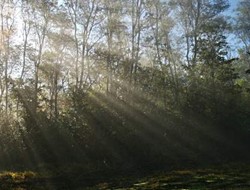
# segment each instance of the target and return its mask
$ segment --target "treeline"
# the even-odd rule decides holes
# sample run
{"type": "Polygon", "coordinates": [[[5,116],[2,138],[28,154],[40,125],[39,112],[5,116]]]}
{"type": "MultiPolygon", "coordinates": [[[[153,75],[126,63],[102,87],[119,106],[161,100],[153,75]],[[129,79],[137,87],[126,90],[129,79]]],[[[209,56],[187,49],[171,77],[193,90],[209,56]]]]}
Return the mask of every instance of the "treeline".
{"type": "Polygon", "coordinates": [[[234,18],[226,16],[225,11],[230,7],[227,0],[214,1],[204,0],[125,0],[66,0],[60,1],[46,0],[1,0],[0,9],[0,115],[0,168],[26,168],[53,167],[80,164],[85,170],[116,169],[126,170],[139,168],[150,169],[165,166],[179,166],[244,159],[248,158],[250,116],[250,81],[249,68],[250,20],[248,12],[250,4],[247,0],[239,1],[234,18]],[[237,44],[237,50],[230,48],[232,44],[237,44]]]}

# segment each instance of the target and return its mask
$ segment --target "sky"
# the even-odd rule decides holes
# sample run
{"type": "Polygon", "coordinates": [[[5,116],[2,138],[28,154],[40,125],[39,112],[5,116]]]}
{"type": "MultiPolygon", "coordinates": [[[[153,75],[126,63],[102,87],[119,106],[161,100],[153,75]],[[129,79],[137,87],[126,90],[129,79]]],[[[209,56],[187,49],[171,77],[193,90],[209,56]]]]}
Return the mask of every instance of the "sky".
{"type": "MultiPolygon", "coordinates": [[[[229,56],[229,58],[236,57],[238,56],[238,48],[243,45],[241,44],[242,42],[237,39],[232,33],[230,36],[229,34],[228,40],[227,40],[229,44],[231,50],[232,50],[229,56]]],[[[226,12],[226,15],[234,17],[236,13],[235,12],[236,7],[237,9],[237,4],[241,1],[239,0],[229,0],[230,7],[229,8],[226,12]]]]}
{"type": "Polygon", "coordinates": [[[231,13],[235,8],[236,10],[236,7],[238,3],[240,0],[229,0],[230,7],[229,10],[231,13]]]}

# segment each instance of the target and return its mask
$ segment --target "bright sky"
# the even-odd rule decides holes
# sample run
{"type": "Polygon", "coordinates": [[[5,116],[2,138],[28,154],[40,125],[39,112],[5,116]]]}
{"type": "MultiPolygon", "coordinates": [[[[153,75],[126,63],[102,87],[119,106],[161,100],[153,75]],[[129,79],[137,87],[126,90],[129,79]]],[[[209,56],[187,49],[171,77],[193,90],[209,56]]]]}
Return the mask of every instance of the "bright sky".
{"type": "Polygon", "coordinates": [[[229,0],[230,5],[230,9],[231,11],[235,9],[237,4],[239,4],[237,3],[241,1],[239,0],[229,0]]]}
{"type": "MultiPolygon", "coordinates": [[[[242,45],[240,41],[236,38],[235,37],[232,33],[231,35],[229,35],[228,41],[230,48],[232,51],[230,55],[229,54],[229,58],[236,57],[238,56],[238,50],[239,46],[241,46],[242,45]]],[[[233,17],[234,17],[236,13],[235,12],[236,7],[237,9],[237,4],[241,1],[239,0],[229,0],[230,7],[229,8],[226,12],[226,15],[233,17]]]]}
{"type": "Polygon", "coordinates": [[[234,10],[236,9],[237,5],[240,1],[241,0],[229,0],[230,7],[229,8],[226,12],[227,15],[232,16],[233,16],[232,13],[234,14],[234,10]]]}

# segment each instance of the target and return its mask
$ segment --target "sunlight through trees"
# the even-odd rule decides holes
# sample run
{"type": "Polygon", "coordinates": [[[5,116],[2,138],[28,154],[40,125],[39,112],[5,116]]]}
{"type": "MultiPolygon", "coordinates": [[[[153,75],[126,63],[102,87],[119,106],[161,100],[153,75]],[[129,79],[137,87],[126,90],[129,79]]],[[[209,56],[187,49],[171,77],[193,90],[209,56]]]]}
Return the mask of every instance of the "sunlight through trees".
{"type": "Polygon", "coordinates": [[[80,164],[86,171],[106,169],[126,170],[140,168],[149,169],[172,165],[176,166],[227,161],[249,158],[247,151],[249,145],[250,121],[250,35],[249,30],[250,24],[249,13],[250,3],[246,0],[239,0],[234,18],[227,17],[224,13],[230,6],[228,0],[71,0],[0,0],[0,159],[0,169],[20,168],[46,168],[80,164]],[[231,49],[229,40],[232,36],[239,41],[236,53],[231,49]],[[234,54],[238,57],[229,57],[234,54]]]}

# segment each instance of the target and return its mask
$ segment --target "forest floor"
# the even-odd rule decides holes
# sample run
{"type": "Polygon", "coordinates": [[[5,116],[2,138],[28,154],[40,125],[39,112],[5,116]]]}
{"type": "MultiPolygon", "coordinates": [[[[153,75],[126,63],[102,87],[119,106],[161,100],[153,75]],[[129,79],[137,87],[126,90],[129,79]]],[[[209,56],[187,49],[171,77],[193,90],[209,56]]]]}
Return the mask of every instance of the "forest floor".
{"type": "Polygon", "coordinates": [[[164,189],[187,190],[198,190],[202,189],[213,190],[225,189],[232,190],[245,190],[250,189],[250,165],[236,164],[202,169],[181,170],[164,172],[157,172],[153,174],[144,176],[142,175],[136,177],[135,175],[128,177],[116,177],[108,178],[104,176],[100,178],[95,175],[73,176],[75,175],[59,176],[55,177],[38,174],[30,171],[22,172],[1,172],[0,177],[0,189],[7,190],[46,190],[44,189],[53,190],[60,189],[93,190],[97,189],[136,190],[164,189]]]}

